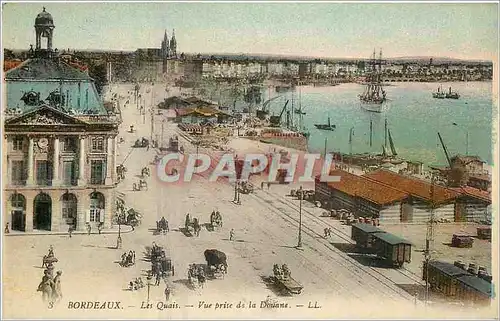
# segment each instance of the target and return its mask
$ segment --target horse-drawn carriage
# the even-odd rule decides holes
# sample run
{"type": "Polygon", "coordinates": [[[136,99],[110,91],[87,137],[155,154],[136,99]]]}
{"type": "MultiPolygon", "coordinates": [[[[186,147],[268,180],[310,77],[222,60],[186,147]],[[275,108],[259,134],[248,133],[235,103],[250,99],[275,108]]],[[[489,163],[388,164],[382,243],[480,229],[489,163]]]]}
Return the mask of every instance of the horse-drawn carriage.
{"type": "Polygon", "coordinates": [[[274,264],[273,269],[274,276],[273,277],[274,284],[283,291],[294,294],[300,294],[303,288],[303,286],[298,282],[291,277],[291,273],[286,264],[284,264],[280,267],[278,264],[274,264]]]}
{"type": "Polygon", "coordinates": [[[222,227],[222,217],[219,211],[212,211],[211,215],[210,216],[210,225],[212,229],[222,227]]]}
{"type": "Polygon", "coordinates": [[[189,265],[188,272],[188,281],[191,286],[191,287],[195,288],[199,287],[203,288],[206,280],[206,273],[204,265],[200,264],[196,264],[194,263],[189,265]]]}
{"type": "Polygon", "coordinates": [[[250,182],[244,181],[242,182],[241,182],[239,190],[241,193],[246,194],[253,193],[254,191],[254,186],[250,182]]]}
{"type": "Polygon", "coordinates": [[[198,236],[201,230],[201,226],[197,218],[193,218],[191,221],[189,214],[187,214],[186,217],[185,223],[185,227],[186,233],[187,233],[198,236]]]}
{"type": "Polygon", "coordinates": [[[169,228],[168,221],[163,217],[158,221],[156,222],[157,226],[156,228],[156,232],[159,234],[163,234],[167,232],[169,232],[169,228]]]}
{"type": "Polygon", "coordinates": [[[131,208],[127,210],[123,209],[119,214],[118,219],[118,223],[120,224],[127,225],[135,227],[139,225],[140,225],[142,216],[141,215],[141,214],[132,208],[131,208]]]}
{"type": "Polygon", "coordinates": [[[227,258],[224,252],[214,249],[208,249],[204,251],[204,255],[207,263],[207,274],[212,278],[224,278],[224,276],[227,272],[228,265],[227,264],[227,258]]]}
{"type": "Polygon", "coordinates": [[[122,164],[116,167],[117,178],[119,182],[124,179],[125,179],[125,174],[127,171],[126,167],[122,164]]]}
{"type": "Polygon", "coordinates": [[[175,152],[179,152],[179,140],[177,134],[169,139],[169,150],[175,152]]]}
{"type": "Polygon", "coordinates": [[[149,145],[149,140],[143,137],[141,139],[137,139],[134,144],[133,147],[136,148],[141,148],[148,147],[149,145]]]}
{"type": "Polygon", "coordinates": [[[140,179],[138,183],[133,183],[133,191],[142,191],[140,190],[144,189],[148,190],[148,185],[145,179],[140,179]]]}
{"type": "Polygon", "coordinates": [[[42,261],[42,267],[48,267],[48,266],[53,264],[59,261],[58,260],[58,259],[53,256],[53,253],[51,256],[49,252],[49,255],[44,255],[42,261]]]}
{"type": "Polygon", "coordinates": [[[175,270],[171,258],[168,258],[163,247],[153,244],[152,248],[148,248],[148,255],[150,259],[151,263],[151,272],[152,276],[160,274],[161,277],[174,276],[175,274],[175,270]]]}
{"type": "Polygon", "coordinates": [[[141,170],[141,176],[142,178],[149,177],[150,177],[151,173],[150,175],[150,169],[147,167],[143,167],[141,170]]]}
{"type": "Polygon", "coordinates": [[[295,197],[297,197],[297,199],[300,199],[300,195],[302,192],[302,200],[313,202],[315,201],[315,191],[313,190],[296,190],[292,189],[290,192],[290,196],[295,197]]]}

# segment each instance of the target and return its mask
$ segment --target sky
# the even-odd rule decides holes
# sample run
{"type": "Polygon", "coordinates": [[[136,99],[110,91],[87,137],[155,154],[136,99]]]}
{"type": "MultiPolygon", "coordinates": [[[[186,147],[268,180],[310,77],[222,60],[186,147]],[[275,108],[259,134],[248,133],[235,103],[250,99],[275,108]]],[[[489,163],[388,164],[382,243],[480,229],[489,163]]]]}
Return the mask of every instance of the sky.
{"type": "Polygon", "coordinates": [[[134,50],[138,48],[159,47],[166,28],[170,37],[174,28],[179,52],[194,53],[226,53],[273,54],[341,58],[368,58],[375,48],[382,49],[385,57],[429,56],[465,59],[495,60],[498,55],[498,4],[494,3],[213,3],[182,3],[178,2],[146,3],[66,3],[41,2],[37,3],[4,3],[2,13],[2,36],[4,48],[27,49],[35,43],[34,20],[44,5],[55,21],[54,47],[60,49],[134,50]]]}

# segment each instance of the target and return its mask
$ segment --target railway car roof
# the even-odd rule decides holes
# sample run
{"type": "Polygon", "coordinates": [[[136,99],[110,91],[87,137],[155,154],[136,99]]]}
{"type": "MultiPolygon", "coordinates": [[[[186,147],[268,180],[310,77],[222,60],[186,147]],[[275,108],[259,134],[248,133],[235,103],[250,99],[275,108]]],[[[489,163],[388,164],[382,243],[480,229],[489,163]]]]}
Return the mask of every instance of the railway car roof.
{"type": "Polygon", "coordinates": [[[490,296],[492,295],[492,284],[474,275],[464,275],[457,278],[459,281],[481,293],[490,296]]]}
{"type": "Polygon", "coordinates": [[[353,224],[352,226],[361,230],[367,233],[384,233],[386,232],[370,224],[362,223],[355,223],[357,224],[353,224]]]}
{"type": "Polygon", "coordinates": [[[392,234],[384,232],[376,232],[378,233],[373,233],[374,237],[379,239],[383,241],[392,245],[403,244],[407,244],[411,245],[412,243],[409,241],[401,238],[392,234]]]}
{"type": "Polygon", "coordinates": [[[450,276],[466,275],[470,274],[465,270],[450,263],[441,261],[431,261],[430,260],[429,265],[434,267],[438,269],[444,273],[450,276]]]}

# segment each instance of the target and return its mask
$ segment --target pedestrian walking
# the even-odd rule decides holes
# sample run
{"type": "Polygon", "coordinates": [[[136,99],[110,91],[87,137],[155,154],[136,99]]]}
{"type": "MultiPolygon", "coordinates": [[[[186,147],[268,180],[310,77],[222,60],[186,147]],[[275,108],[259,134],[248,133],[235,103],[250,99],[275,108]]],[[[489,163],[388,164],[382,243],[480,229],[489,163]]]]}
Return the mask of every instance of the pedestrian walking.
{"type": "Polygon", "coordinates": [[[9,222],[7,222],[5,226],[4,233],[5,234],[9,234],[10,233],[9,226],[9,222]]]}
{"type": "Polygon", "coordinates": [[[86,223],[87,233],[89,236],[91,233],[91,227],[90,223],[86,223]]]}
{"type": "Polygon", "coordinates": [[[161,277],[161,273],[159,270],[158,273],[156,275],[156,279],[155,286],[159,286],[160,285],[161,277]]]}
{"type": "Polygon", "coordinates": [[[98,232],[100,235],[103,227],[103,223],[100,223],[98,226],[98,232]]]}
{"type": "Polygon", "coordinates": [[[235,232],[234,233],[234,229],[231,229],[230,232],[230,236],[229,240],[232,241],[233,241],[235,232]]]}
{"type": "Polygon", "coordinates": [[[71,226],[69,226],[68,229],[69,238],[71,238],[72,237],[73,227],[71,226]]]}
{"type": "Polygon", "coordinates": [[[57,271],[55,278],[54,276],[52,287],[53,287],[52,296],[52,301],[56,303],[62,299],[61,283],[61,279],[62,271],[57,271]]]}
{"type": "Polygon", "coordinates": [[[165,297],[165,301],[168,302],[170,297],[170,293],[171,293],[169,286],[167,285],[164,291],[165,297]]]}

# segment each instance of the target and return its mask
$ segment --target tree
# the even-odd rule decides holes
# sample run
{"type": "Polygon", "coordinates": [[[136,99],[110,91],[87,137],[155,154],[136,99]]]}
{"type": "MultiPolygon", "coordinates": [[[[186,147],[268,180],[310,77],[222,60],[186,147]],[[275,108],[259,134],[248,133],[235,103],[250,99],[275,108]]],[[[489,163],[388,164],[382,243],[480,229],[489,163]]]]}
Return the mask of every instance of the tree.
{"type": "Polygon", "coordinates": [[[98,92],[101,96],[102,90],[107,81],[106,63],[102,63],[94,64],[90,63],[88,66],[89,70],[89,76],[94,79],[96,88],[98,92]]]}

